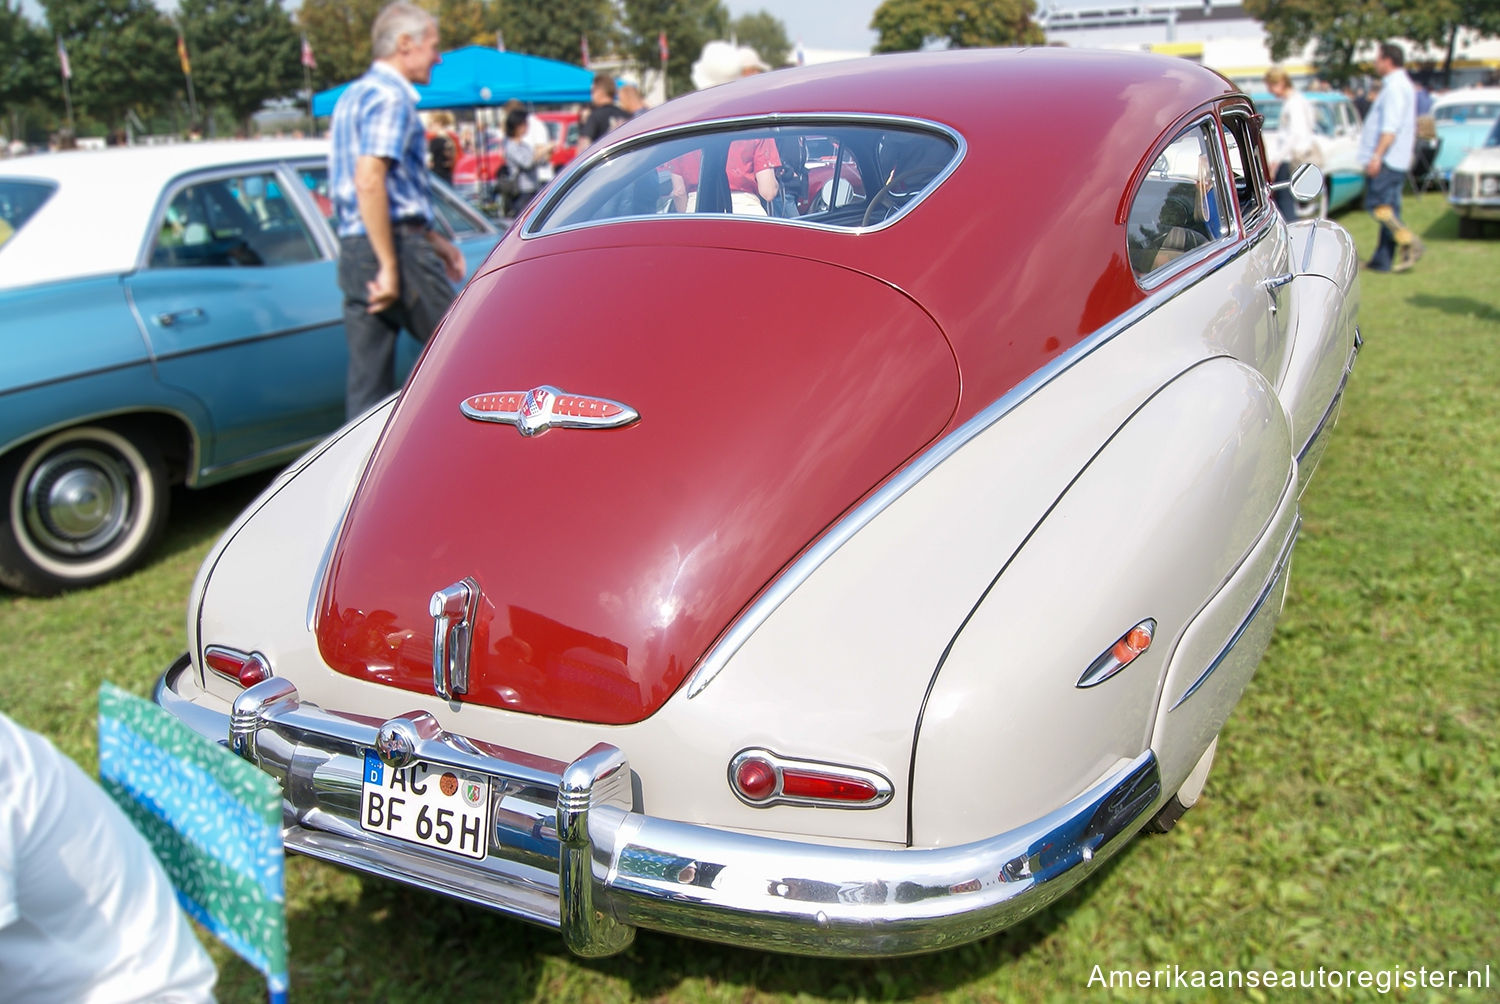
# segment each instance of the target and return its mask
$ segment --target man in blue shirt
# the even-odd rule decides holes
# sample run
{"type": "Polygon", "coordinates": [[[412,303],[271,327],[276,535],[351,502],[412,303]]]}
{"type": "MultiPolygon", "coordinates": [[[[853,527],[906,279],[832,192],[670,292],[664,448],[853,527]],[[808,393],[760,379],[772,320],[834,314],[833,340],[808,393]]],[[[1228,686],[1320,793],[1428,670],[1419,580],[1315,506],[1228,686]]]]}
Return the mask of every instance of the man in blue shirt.
{"type": "Polygon", "coordinates": [[[1382,78],[1380,91],[1364,120],[1357,155],[1367,177],[1364,206],[1380,224],[1379,243],[1366,267],[1375,271],[1401,271],[1410,268],[1425,251],[1424,243],[1400,220],[1402,190],[1414,153],[1416,121],[1414,88],[1403,67],[1405,54],[1399,45],[1387,42],[1380,45],[1375,60],[1375,68],[1382,78]]]}
{"type": "Polygon", "coordinates": [[[352,419],[393,391],[395,340],[403,327],[425,343],[453,299],[452,283],[462,280],[466,266],[460,250],[432,228],[433,213],[425,164],[425,133],[416,108],[418,94],[412,84],[429,82],[432,67],[439,61],[437,22],[430,14],[411,3],[398,0],[381,9],[371,29],[374,61],[366,74],[351,84],[338,99],[332,118],[330,185],[341,249],[339,280],[349,352],[346,411],[352,419]]]}

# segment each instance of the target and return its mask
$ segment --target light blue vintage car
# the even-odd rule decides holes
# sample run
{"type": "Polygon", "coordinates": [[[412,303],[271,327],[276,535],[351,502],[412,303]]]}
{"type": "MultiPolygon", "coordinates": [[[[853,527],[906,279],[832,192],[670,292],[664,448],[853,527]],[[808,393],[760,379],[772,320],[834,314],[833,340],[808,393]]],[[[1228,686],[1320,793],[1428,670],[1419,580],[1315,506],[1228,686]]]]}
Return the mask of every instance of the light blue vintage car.
{"type": "MultiPolygon", "coordinates": [[[[47,593],[103,581],[129,569],[148,551],[165,522],[170,484],[201,486],[287,462],[343,423],[347,355],[336,276],[338,244],[328,224],[326,144],[317,140],[193,144],[31,156],[0,164],[0,389],[0,584],[28,593],[47,593]]],[[[461,247],[471,273],[499,240],[497,229],[438,184],[436,225],[461,247]]],[[[403,335],[397,363],[404,375],[420,346],[403,335]]]]}
{"type": "Polygon", "coordinates": [[[1500,117],[1500,87],[1462,89],[1439,96],[1434,102],[1432,111],[1437,137],[1441,142],[1435,162],[1435,168],[1445,181],[1450,179],[1455,168],[1469,151],[1483,146],[1487,135],[1500,117]]]}
{"type": "MultiPolygon", "coordinates": [[[[1366,183],[1362,165],[1356,162],[1361,122],[1359,111],[1345,95],[1329,92],[1306,92],[1315,114],[1316,137],[1325,184],[1319,199],[1299,204],[1299,216],[1303,218],[1327,217],[1330,212],[1357,201],[1363,194],[1366,183]]],[[[1278,127],[1282,102],[1267,92],[1251,94],[1255,107],[1264,115],[1264,130],[1271,131],[1278,127]]]]}

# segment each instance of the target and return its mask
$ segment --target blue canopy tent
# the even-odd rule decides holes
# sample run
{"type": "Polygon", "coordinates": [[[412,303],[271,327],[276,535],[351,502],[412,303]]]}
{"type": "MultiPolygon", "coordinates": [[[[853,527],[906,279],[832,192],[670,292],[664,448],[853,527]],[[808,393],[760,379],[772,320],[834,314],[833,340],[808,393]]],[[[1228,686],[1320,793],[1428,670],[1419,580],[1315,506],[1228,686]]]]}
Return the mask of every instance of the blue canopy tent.
{"type": "MultiPolygon", "coordinates": [[[[532,55],[498,51],[490,47],[470,45],[443,54],[441,62],[433,68],[429,84],[415,87],[420,95],[418,107],[424,109],[455,108],[501,105],[513,98],[532,104],[587,102],[589,98],[594,74],[580,67],[532,55]]],[[[338,98],[350,83],[346,83],[314,95],[312,104],[314,116],[330,116],[338,98]]]]}

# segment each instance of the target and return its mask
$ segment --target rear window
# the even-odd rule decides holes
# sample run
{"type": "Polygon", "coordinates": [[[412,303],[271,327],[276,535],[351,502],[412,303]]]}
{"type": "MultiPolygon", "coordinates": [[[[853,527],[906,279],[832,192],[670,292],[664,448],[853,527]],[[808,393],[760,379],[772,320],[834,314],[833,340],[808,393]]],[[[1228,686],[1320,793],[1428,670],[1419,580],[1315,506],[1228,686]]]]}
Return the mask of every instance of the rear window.
{"type": "Polygon", "coordinates": [[[55,191],[55,186],[49,183],[11,179],[0,179],[0,246],[4,245],[14,234],[18,232],[55,191]]]}
{"type": "Polygon", "coordinates": [[[791,122],[772,125],[740,124],[647,138],[599,158],[548,201],[528,233],[537,234],[616,220],[712,214],[750,220],[790,221],[851,230],[878,226],[896,218],[936,188],[956,165],[962,148],[952,133],[918,123],[834,122],[791,122]]]}

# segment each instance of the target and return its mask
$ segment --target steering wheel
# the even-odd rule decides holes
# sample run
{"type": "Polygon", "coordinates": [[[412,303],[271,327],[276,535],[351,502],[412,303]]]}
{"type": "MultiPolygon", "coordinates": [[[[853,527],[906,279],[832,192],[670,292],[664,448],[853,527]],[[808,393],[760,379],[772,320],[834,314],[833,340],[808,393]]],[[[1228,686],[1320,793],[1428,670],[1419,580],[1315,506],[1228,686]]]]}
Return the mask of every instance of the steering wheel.
{"type": "Polygon", "coordinates": [[[887,218],[901,206],[895,201],[899,197],[908,198],[931,180],[931,173],[923,168],[913,168],[903,172],[893,172],[891,177],[869,201],[860,226],[869,226],[875,215],[877,207],[882,205],[886,207],[881,219],[887,218]]]}

